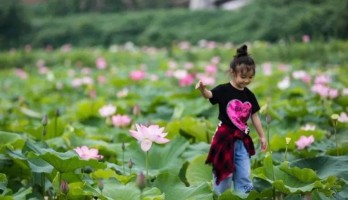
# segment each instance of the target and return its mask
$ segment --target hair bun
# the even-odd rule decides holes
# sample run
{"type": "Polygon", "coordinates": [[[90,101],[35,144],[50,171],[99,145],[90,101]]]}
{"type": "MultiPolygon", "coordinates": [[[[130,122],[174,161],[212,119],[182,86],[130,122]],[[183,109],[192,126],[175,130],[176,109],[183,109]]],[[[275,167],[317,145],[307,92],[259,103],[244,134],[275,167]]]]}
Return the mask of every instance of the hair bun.
{"type": "Polygon", "coordinates": [[[237,49],[237,53],[236,57],[248,56],[247,47],[247,45],[245,45],[241,46],[241,47],[237,49]]]}

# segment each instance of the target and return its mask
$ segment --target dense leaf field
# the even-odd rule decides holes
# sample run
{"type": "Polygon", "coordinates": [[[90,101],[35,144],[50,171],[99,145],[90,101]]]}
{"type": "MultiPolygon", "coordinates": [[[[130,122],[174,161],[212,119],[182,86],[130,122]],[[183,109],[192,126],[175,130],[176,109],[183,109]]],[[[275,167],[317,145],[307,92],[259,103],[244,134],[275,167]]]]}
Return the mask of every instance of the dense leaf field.
{"type": "MultiPolygon", "coordinates": [[[[79,50],[67,44],[59,49],[34,50],[29,47],[5,52],[1,58],[0,89],[0,185],[1,199],[58,199],[124,199],[209,200],[213,199],[211,167],[204,163],[216,125],[218,109],[200,96],[199,92],[193,88],[199,79],[211,87],[229,81],[226,71],[237,46],[206,41],[202,41],[196,45],[183,42],[169,49],[135,46],[130,43],[123,46],[113,46],[108,49],[89,48],[79,50]]],[[[257,63],[256,78],[249,88],[254,91],[262,107],[260,115],[269,144],[268,152],[261,154],[256,132],[252,129],[251,133],[258,152],[252,158],[252,173],[255,189],[248,194],[239,194],[230,190],[221,195],[218,199],[348,199],[348,189],[347,157],[348,99],[347,62],[342,51],[330,51],[316,56],[311,41],[292,45],[293,52],[308,52],[307,58],[322,57],[317,62],[303,58],[285,57],[281,63],[279,57],[265,56],[271,47],[275,55],[288,47],[256,42],[248,45],[257,63]]],[[[336,49],[328,44],[316,44],[317,49],[336,49]]],[[[283,53],[290,56],[292,52],[283,53]]]]}

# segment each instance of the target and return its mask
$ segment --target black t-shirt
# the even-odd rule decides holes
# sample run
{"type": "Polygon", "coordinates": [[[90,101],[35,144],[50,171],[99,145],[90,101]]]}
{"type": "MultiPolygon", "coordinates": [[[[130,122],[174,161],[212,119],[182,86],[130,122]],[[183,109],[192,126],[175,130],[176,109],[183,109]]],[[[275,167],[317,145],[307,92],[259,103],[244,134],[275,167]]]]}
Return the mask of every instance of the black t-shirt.
{"type": "Polygon", "coordinates": [[[245,87],[243,90],[239,90],[232,86],[231,83],[224,83],[226,84],[221,84],[217,86],[211,90],[213,97],[208,100],[213,104],[219,104],[219,114],[218,118],[221,122],[226,124],[232,128],[236,129],[237,128],[243,131],[245,130],[247,121],[251,115],[258,111],[259,111],[260,107],[254,94],[249,89],[245,87]]]}

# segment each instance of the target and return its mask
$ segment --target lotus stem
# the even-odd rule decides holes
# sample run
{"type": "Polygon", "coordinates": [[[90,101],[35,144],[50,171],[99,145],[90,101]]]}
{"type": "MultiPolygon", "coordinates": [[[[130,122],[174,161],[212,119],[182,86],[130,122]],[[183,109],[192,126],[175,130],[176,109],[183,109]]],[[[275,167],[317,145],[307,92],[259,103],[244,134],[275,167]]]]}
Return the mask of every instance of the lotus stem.
{"type": "Polygon", "coordinates": [[[148,180],[148,150],[146,153],[146,177],[148,180]]]}

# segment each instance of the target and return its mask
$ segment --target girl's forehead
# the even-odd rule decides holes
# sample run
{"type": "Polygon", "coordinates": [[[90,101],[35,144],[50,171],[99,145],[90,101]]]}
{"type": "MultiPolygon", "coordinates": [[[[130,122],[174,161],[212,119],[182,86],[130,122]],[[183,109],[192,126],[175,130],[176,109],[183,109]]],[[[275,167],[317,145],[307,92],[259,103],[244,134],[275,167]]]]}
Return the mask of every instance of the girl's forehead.
{"type": "Polygon", "coordinates": [[[254,76],[255,74],[255,70],[253,68],[249,68],[245,67],[244,68],[240,68],[238,69],[237,67],[236,73],[237,71],[237,75],[242,76],[254,76]]]}
{"type": "Polygon", "coordinates": [[[250,71],[244,72],[245,73],[241,72],[237,73],[238,76],[249,77],[251,77],[255,75],[255,74],[251,69],[250,71]]]}

